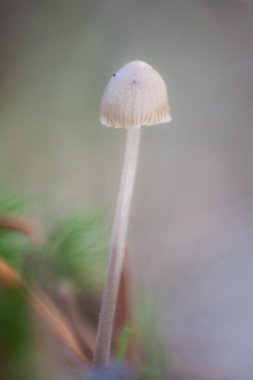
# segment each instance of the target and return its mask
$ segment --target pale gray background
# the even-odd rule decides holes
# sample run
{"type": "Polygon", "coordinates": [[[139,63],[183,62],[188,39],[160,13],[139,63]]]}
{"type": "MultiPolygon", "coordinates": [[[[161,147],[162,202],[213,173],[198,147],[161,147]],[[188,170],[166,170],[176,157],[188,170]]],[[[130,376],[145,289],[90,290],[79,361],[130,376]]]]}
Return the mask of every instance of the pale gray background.
{"type": "Polygon", "coordinates": [[[0,1],[0,166],[1,180],[16,190],[33,195],[36,200],[35,215],[45,222],[72,208],[81,208],[92,205],[106,210],[110,227],[118,187],[124,147],[125,132],[101,127],[98,118],[100,97],[108,79],[115,70],[128,61],[135,59],[146,60],[159,70],[167,82],[170,96],[173,120],[171,124],[143,129],[141,153],[132,211],[129,237],[136,284],[150,292],[150,301],[158,305],[160,333],[167,345],[172,369],[182,375],[182,379],[230,379],[251,380],[253,375],[253,182],[252,178],[253,140],[253,9],[251,1],[221,0],[122,1],[116,0],[83,1],[79,0],[27,1],[0,1]]]}

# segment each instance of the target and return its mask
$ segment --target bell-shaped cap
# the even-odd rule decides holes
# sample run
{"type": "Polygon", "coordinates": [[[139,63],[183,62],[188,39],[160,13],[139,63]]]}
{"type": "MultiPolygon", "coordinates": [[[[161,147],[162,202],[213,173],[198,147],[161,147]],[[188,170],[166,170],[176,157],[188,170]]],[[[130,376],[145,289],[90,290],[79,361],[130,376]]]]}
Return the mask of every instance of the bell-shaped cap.
{"type": "Polygon", "coordinates": [[[101,123],[107,126],[111,126],[117,128],[128,128],[153,125],[168,122],[171,120],[169,103],[166,85],[162,77],[153,67],[146,63],[141,61],[133,61],[126,64],[114,74],[109,81],[103,95],[101,103],[101,112],[100,117],[101,123]]]}

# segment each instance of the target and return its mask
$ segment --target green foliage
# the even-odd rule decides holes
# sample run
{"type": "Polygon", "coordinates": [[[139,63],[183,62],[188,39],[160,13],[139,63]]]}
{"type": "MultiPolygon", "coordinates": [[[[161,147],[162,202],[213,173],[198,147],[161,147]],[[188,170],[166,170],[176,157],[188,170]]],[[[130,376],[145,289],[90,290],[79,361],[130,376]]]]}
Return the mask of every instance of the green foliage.
{"type": "MultiPolygon", "coordinates": [[[[106,262],[106,241],[103,223],[103,217],[99,214],[94,212],[78,213],[64,217],[55,225],[46,243],[41,247],[35,247],[27,237],[16,231],[0,228],[0,258],[3,258],[20,273],[30,284],[30,288],[46,285],[49,289],[59,282],[60,278],[66,280],[84,292],[102,285],[106,262]]],[[[1,283],[0,288],[0,379],[20,380],[34,378],[31,374],[34,369],[33,357],[34,345],[31,326],[33,324],[30,318],[30,308],[27,302],[26,292],[25,288],[9,288],[1,283]]],[[[28,203],[28,198],[16,196],[0,189],[0,216],[25,216],[28,203]]]]}
{"type": "Polygon", "coordinates": [[[57,269],[59,275],[66,279],[70,280],[72,284],[83,289],[89,289],[97,286],[101,286],[105,272],[106,262],[106,255],[105,232],[103,226],[103,218],[100,214],[92,212],[80,213],[67,216],[58,223],[49,237],[45,250],[46,255],[53,260],[54,264],[57,269]]]}
{"type": "Polygon", "coordinates": [[[116,356],[118,361],[124,361],[126,358],[127,347],[132,334],[133,334],[134,330],[132,327],[126,326],[125,326],[122,331],[119,340],[118,351],[116,356]]]}
{"type": "Polygon", "coordinates": [[[20,196],[13,193],[7,189],[0,188],[0,214],[5,214],[20,215],[20,214],[25,212],[29,203],[29,198],[24,196],[20,196]]]}
{"type": "MultiPolygon", "coordinates": [[[[31,250],[32,245],[28,238],[16,232],[4,229],[0,229],[0,256],[7,260],[12,265],[19,270],[22,262],[22,253],[26,251],[31,250]]],[[[9,191],[0,189],[0,215],[10,215],[17,216],[25,212],[28,206],[29,202],[28,198],[15,195],[9,191]]]]}
{"type": "MultiPolygon", "coordinates": [[[[34,247],[27,237],[19,233],[5,229],[0,229],[0,255],[19,271],[25,274],[26,279],[33,280],[38,280],[44,278],[44,284],[50,277],[50,285],[60,277],[70,281],[74,285],[84,290],[96,287],[102,285],[106,264],[106,254],[107,250],[103,216],[97,212],[87,211],[85,212],[79,212],[68,215],[58,222],[54,226],[45,245],[39,249],[34,247]]],[[[0,189],[0,215],[14,215],[12,216],[24,215],[29,203],[29,198],[15,195],[9,191],[0,189]]]]}
{"type": "MultiPolygon", "coordinates": [[[[0,289],[0,378],[7,378],[13,380],[21,380],[29,377],[30,368],[28,359],[31,346],[30,344],[31,340],[30,323],[26,300],[26,295],[24,289],[14,289],[1,286],[0,289]]],[[[0,257],[5,259],[10,265],[16,268],[20,272],[23,262],[23,253],[31,249],[32,245],[28,238],[14,231],[4,229],[0,229],[0,257]]],[[[17,196],[7,190],[0,189],[0,215],[17,216],[25,212],[28,205],[28,198],[17,196]]]]}
{"type": "Polygon", "coordinates": [[[28,360],[31,348],[31,333],[29,315],[26,302],[26,295],[23,289],[1,288],[0,289],[0,374],[1,378],[7,378],[13,380],[21,380],[27,377],[30,370],[29,361],[28,360]]]}

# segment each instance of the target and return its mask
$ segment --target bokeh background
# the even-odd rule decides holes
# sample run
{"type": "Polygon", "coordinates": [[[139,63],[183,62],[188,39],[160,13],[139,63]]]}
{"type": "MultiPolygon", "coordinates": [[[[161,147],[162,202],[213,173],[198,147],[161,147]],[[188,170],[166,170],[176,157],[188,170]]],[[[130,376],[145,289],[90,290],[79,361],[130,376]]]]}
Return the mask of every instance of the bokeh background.
{"type": "Polygon", "coordinates": [[[91,207],[100,208],[106,212],[108,229],[111,225],[120,176],[126,132],[102,127],[99,121],[99,105],[102,92],[112,73],[125,63],[134,59],[146,60],[159,70],[168,84],[173,121],[167,125],[143,129],[140,160],[131,217],[129,236],[134,283],[137,289],[144,289],[157,314],[160,335],[167,347],[169,364],[175,373],[186,379],[252,379],[253,367],[253,181],[252,177],[253,141],[253,6],[250,0],[163,0],[158,1],[140,0],[81,0],[8,1],[0,0],[0,169],[1,181],[17,191],[31,195],[35,200],[34,215],[46,224],[67,210],[91,207]]]}

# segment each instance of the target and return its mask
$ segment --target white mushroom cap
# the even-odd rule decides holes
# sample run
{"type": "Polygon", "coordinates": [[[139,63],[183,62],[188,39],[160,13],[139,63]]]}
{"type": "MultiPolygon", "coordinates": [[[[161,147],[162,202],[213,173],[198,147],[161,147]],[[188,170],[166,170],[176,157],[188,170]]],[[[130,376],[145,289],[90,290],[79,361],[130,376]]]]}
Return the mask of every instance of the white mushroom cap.
{"type": "Polygon", "coordinates": [[[128,128],[153,125],[168,122],[171,120],[169,103],[166,85],[162,77],[153,67],[146,63],[141,61],[132,61],[125,65],[115,73],[109,81],[103,95],[101,103],[101,112],[100,117],[101,123],[107,126],[111,126],[117,128],[128,128]]]}

